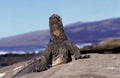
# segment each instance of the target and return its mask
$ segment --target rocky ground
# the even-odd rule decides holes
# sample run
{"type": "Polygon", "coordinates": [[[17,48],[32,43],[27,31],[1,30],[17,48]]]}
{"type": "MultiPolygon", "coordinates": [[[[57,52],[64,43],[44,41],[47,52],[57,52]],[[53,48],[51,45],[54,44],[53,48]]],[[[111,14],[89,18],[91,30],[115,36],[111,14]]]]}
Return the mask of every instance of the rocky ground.
{"type": "Polygon", "coordinates": [[[40,56],[41,54],[42,53],[37,54],[31,53],[33,54],[10,54],[0,55],[0,68],[6,66],[14,64],[20,62],[24,61],[29,60],[37,56],[40,56]]]}
{"type": "MultiPolygon", "coordinates": [[[[120,78],[120,54],[101,54],[93,53],[95,54],[90,54],[91,56],[91,58],[85,59],[74,60],[71,62],[67,64],[63,64],[55,66],[51,68],[46,71],[35,73],[28,74],[21,77],[19,78],[120,78]]],[[[0,78],[10,78],[11,74],[6,74],[6,72],[10,71],[26,63],[27,62],[23,62],[19,63],[3,68],[0,69],[0,78]]]]}

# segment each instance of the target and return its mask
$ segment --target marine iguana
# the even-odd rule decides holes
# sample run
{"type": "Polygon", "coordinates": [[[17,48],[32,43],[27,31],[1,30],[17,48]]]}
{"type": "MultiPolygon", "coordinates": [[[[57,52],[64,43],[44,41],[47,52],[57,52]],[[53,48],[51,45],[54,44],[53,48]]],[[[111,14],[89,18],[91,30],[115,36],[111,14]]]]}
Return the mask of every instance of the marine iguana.
{"type": "Polygon", "coordinates": [[[34,59],[33,59],[25,65],[20,69],[18,70],[20,71],[15,70],[18,72],[14,74],[13,77],[17,77],[22,76],[25,74],[31,73],[34,72],[40,72],[48,69],[52,66],[54,66],[60,64],[67,63],[72,61],[71,54],[75,54],[74,55],[75,60],[82,58],[83,58],[81,55],[79,48],[69,41],[66,36],[64,32],[64,30],[62,20],[60,16],[56,14],[54,14],[50,16],[49,19],[50,36],[50,39],[48,44],[43,55],[39,57],[37,57],[34,59]]]}

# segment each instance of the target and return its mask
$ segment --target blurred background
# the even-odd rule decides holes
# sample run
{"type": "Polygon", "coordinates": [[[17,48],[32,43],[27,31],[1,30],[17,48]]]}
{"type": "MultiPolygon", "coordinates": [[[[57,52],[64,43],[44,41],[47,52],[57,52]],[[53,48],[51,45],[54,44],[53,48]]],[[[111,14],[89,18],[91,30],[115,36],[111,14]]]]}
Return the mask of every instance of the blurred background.
{"type": "MultiPolygon", "coordinates": [[[[62,0],[58,1],[54,0],[1,0],[0,3],[0,55],[9,54],[25,54],[38,53],[43,52],[48,43],[50,35],[49,32],[49,28],[48,23],[50,15],[56,13],[54,14],[59,14],[62,18],[64,26],[65,32],[65,33],[70,41],[74,43],[80,48],[87,45],[92,45],[97,44],[101,41],[109,39],[118,38],[120,37],[120,0],[98,0],[100,1],[94,0],[62,0]]],[[[0,57],[3,58],[1,55],[0,57]]]]}

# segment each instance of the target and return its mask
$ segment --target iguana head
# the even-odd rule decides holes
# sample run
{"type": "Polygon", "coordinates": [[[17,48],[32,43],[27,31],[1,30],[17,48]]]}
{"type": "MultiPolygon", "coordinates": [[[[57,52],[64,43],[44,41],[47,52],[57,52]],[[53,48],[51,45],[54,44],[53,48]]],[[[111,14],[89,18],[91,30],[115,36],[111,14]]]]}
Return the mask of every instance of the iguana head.
{"type": "Polygon", "coordinates": [[[52,14],[49,18],[49,26],[50,28],[51,40],[55,42],[60,42],[67,39],[64,33],[63,23],[62,22],[62,18],[57,14],[52,14]]]}

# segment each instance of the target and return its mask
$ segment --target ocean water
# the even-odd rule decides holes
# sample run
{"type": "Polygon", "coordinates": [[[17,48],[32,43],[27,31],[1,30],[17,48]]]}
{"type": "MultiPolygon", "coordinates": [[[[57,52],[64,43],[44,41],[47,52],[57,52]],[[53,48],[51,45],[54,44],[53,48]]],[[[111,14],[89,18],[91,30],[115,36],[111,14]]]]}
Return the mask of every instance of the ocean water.
{"type": "MultiPolygon", "coordinates": [[[[10,48],[11,47],[8,48],[4,48],[3,51],[1,47],[0,51],[0,55],[11,54],[20,54],[33,53],[39,53],[44,51],[46,49],[42,47],[41,48],[39,47],[35,48],[37,47],[35,47],[31,49],[31,47],[26,47],[28,48],[23,47],[25,48],[20,47],[16,47],[12,48],[14,47],[10,48]],[[30,49],[29,50],[29,48],[30,48],[30,49]]],[[[79,48],[81,48],[85,46],[92,45],[92,43],[83,43],[81,44],[74,44],[79,48]]]]}

